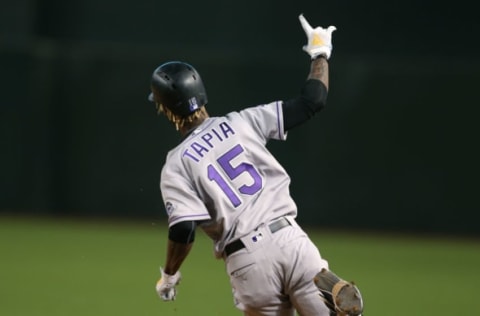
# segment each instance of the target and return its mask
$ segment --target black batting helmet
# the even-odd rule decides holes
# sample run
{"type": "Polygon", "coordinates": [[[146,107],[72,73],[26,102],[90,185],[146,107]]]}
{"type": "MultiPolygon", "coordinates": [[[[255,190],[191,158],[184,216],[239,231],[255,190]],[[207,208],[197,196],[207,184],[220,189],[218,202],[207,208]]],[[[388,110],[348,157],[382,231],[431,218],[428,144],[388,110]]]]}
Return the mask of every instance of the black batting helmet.
{"type": "Polygon", "coordinates": [[[183,117],[188,116],[204,105],[208,102],[205,88],[202,80],[199,74],[192,66],[187,63],[178,61],[172,61],[163,64],[156,68],[152,75],[151,82],[151,92],[148,99],[151,101],[161,105],[169,110],[174,114],[183,117]]]}

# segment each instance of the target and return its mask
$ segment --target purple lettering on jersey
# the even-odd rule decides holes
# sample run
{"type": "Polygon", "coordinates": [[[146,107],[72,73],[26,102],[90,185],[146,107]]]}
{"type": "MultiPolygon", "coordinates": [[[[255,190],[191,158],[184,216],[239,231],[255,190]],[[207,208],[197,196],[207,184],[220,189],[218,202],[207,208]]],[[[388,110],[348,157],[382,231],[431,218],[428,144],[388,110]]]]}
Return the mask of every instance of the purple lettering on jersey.
{"type": "Polygon", "coordinates": [[[213,136],[209,133],[207,133],[201,136],[201,137],[204,142],[211,148],[213,148],[213,144],[210,142],[213,138],[213,136]]]}
{"type": "MultiPolygon", "coordinates": [[[[244,150],[242,146],[239,144],[233,147],[220,157],[217,160],[219,165],[227,175],[230,180],[234,180],[235,179],[245,172],[249,174],[253,180],[253,184],[249,185],[244,184],[237,188],[236,189],[241,193],[247,195],[254,195],[262,189],[263,183],[263,179],[253,165],[245,161],[235,166],[232,165],[232,160],[242,154],[244,150]]],[[[241,199],[235,193],[228,183],[211,163],[207,168],[209,180],[214,181],[222,190],[235,208],[242,204],[241,199]]]]}
{"type": "Polygon", "coordinates": [[[234,130],[225,122],[222,122],[219,126],[221,129],[225,138],[226,138],[230,137],[228,135],[230,132],[233,136],[235,134],[234,130]]]}
{"type": "Polygon", "coordinates": [[[207,152],[207,154],[209,150],[207,148],[200,144],[196,142],[194,142],[191,144],[191,148],[195,151],[198,156],[203,157],[203,153],[201,152],[207,152]]]}
{"type": "Polygon", "coordinates": [[[183,157],[187,156],[188,157],[197,162],[199,162],[199,159],[198,159],[186,149],[183,154],[183,157]]]}
{"type": "Polygon", "coordinates": [[[185,149],[183,153],[183,157],[187,157],[198,163],[209,151],[209,148],[212,149],[215,147],[215,143],[222,142],[226,139],[235,134],[235,132],[231,126],[226,122],[221,122],[218,126],[214,127],[200,135],[199,138],[194,138],[197,140],[189,144],[190,148],[185,149]]]}
{"type": "Polygon", "coordinates": [[[217,137],[219,139],[222,141],[223,140],[216,130],[214,129],[212,129],[212,131],[217,137]]]}

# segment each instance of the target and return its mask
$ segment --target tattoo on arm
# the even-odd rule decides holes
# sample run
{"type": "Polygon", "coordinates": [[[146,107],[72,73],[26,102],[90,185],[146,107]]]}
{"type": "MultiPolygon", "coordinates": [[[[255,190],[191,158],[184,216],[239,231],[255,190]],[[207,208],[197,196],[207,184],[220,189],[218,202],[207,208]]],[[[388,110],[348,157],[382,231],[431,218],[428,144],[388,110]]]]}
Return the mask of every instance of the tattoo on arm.
{"type": "Polygon", "coordinates": [[[328,63],[326,59],[324,57],[320,57],[315,59],[311,62],[310,72],[307,79],[314,79],[322,81],[322,82],[327,88],[328,90],[329,84],[329,76],[328,78],[329,72],[328,63]]]}

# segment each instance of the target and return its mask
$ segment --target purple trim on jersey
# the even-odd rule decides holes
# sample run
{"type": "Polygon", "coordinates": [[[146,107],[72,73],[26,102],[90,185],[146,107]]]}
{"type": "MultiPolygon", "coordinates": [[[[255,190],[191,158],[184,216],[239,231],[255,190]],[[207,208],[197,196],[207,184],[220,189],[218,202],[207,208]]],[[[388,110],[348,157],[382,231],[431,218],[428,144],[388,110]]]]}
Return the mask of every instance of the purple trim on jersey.
{"type": "Polygon", "coordinates": [[[179,222],[189,220],[209,219],[210,219],[210,215],[208,213],[204,213],[204,214],[193,215],[177,216],[176,217],[174,216],[169,218],[168,221],[170,224],[175,222],[179,222]]]}
{"type": "Polygon", "coordinates": [[[280,120],[280,108],[278,100],[276,103],[277,111],[277,117],[278,133],[278,137],[281,141],[283,132],[282,130],[282,126],[280,120]]]}

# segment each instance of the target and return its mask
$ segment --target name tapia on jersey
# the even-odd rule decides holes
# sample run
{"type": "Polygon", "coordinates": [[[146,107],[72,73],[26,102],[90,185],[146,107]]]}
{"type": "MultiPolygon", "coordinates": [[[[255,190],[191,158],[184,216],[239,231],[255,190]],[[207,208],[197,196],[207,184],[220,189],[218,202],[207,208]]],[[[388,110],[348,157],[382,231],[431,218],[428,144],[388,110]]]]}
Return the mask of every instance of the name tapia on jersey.
{"type": "Polygon", "coordinates": [[[200,136],[196,137],[194,141],[189,145],[189,148],[185,149],[182,156],[192,160],[196,162],[200,162],[204,155],[214,148],[216,144],[220,143],[232,136],[235,135],[235,131],[227,122],[223,121],[221,123],[207,130],[208,131],[198,130],[194,131],[194,135],[203,132],[200,136]]]}

